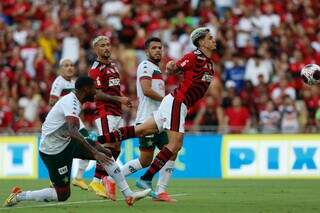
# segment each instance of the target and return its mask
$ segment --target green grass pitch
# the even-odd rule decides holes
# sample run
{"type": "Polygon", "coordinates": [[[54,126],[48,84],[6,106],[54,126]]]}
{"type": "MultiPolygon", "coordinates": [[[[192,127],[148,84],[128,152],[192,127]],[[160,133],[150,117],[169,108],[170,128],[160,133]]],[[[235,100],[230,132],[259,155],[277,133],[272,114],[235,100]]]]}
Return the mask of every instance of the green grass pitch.
{"type": "MultiPolygon", "coordinates": [[[[250,212],[263,213],[267,212],[274,213],[282,212],[285,213],[293,213],[320,212],[320,184],[319,180],[174,180],[170,182],[169,191],[179,202],[173,203],[154,202],[150,199],[141,200],[132,207],[128,207],[123,200],[121,196],[118,196],[118,201],[114,202],[96,197],[92,192],[88,192],[72,187],[72,194],[68,201],[61,203],[52,202],[48,203],[40,202],[24,202],[20,203],[14,207],[8,208],[0,207],[0,213],[10,212],[33,213],[39,212],[44,213],[58,213],[62,212],[75,213],[92,213],[97,212],[120,213],[164,213],[168,212],[181,213],[210,213],[241,212],[246,213],[250,212]]],[[[44,180],[0,180],[0,200],[2,204],[8,195],[12,186],[19,185],[25,190],[32,189],[39,189],[48,185],[48,181],[44,180]]],[[[129,180],[130,185],[133,185],[133,181],[129,180]]]]}

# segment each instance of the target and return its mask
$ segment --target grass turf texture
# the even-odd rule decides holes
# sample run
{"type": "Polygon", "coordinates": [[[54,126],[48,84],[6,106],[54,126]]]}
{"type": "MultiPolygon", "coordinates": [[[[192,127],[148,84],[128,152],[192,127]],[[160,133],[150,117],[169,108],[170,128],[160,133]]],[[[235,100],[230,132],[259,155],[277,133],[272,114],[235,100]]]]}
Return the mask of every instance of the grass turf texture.
{"type": "MultiPolygon", "coordinates": [[[[103,212],[118,213],[145,213],[163,213],[168,212],[181,213],[185,213],[244,212],[255,212],[259,213],[266,212],[283,212],[287,213],[314,212],[320,212],[320,184],[318,180],[175,180],[170,182],[169,191],[178,201],[177,203],[171,203],[155,202],[150,199],[141,200],[132,207],[128,207],[118,192],[118,201],[114,202],[96,197],[94,193],[83,191],[72,186],[72,195],[68,201],[61,203],[52,202],[48,203],[42,202],[22,202],[14,207],[6,208],[0,207],[0,212],[20,212],[27,213],[31,212],[54,213],[66,212],[71,213],[103,212]]],[[[17,185],[26,190],[33,189],[39,189],[48,186],[49,182],[45,180],[0,180],[0,200],[2,204],[9,194],[11,187],[17,185]]],[[[130,185],[133,185],[133,181],[129,181],[130,185]]]]}

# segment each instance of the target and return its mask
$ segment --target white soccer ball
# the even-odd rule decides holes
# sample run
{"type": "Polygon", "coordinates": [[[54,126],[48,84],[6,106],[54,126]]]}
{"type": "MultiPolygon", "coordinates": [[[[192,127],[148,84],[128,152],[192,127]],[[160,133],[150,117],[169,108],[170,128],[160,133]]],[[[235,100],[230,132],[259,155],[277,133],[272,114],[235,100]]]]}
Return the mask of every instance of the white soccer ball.
{"type": "Polygon", "coordinates": [[[320,84],[320,66],[319,66],[316,64],[307,64],[309,65],[305,65],[301,70],[301,73],[300,73],[303,80],[306,84],[311,85],[320,84]]]}

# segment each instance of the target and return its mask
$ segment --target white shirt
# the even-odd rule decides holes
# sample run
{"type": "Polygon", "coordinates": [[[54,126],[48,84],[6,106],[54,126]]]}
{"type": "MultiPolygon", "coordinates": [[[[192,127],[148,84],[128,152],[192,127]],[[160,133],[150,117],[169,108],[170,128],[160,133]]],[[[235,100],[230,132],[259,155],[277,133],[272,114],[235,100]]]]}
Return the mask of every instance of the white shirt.
{"type": "Polygon", "coordinates": [[[257,86],[259,83],[258,77],[259,75],[263,75],[264,81],[266,83],[268,83],[270,79],[273,69],[272,64],[270,60],[265,60],[261,59],[259,64],[257,64],[255,60],[252,58],[250,58],[247,63],[246,65],[245,72],[245,79],[249,80],[254,84],[252,85],[257,86]]]}
{"type": "Polygon", "coordinates": [[[238,32],[237,34],[236,43],[238,47],[245,47],[249,40],[250,44],[252,41],[251,34],[254,29],[254,27],[251,18],[243,17],[242,17],[239,22],[238,25],[238,30],[241,31],[247,31],[245,32],[238,32]]]}
{"type": "Polygon", "coordinates": [[[260,32],[261,32],[263,37],[266,37],[271,35],[271,32],[272,26],[278,27],[280,24],[280,17],[276,14],[272,14],[268,15],[262,15],[256,18],[254,22],[260,28],[260,32]]]}
{"type": "Polygon", "coordinates": [[[26,70],[28,73],[32,78],[35,77],[36,73],[34,66],[34,61],[38,52],[38,48],[28,47],[26,48],[22,48],[20,54],[23,59],[24,59],[26,67],[26,70]]]}
{"type": "Polygon", "coordinates": [[[157,93],[163,97],[165,96],[165,84],[162,78],[162,74],[159,67],[146,59],[139,64],[137,71],[137,79],[136,83],[137,91],[137,95],[139,102],[138,108],[137,112],[136,123],[143,123],[147,118],[151,116],[153,111],[155,111],[159,108],[161,101],[157,101],[150,98],[144,95],[141,85],[140,80],[144,78],[150,79],[152,82],[152,90],[156,91],[157,93]]]}
{"type": "Polygon", "coordinates": [[[55,96],[59,97],[65,95],[70,92],[74,90],[75,86],[75,82],[74,80],[68,81],[61,76],[58,76],[53,83],[51,88],[50,95],[51,96],[55,96]]]}
{"type": "Polygon", "coordinates": [[[70,59],[73,63],[77,62],[79,58],[80,46],[79,38],[75,37],[66,37],[63,39],[62,50],[62,57],[60,58],[65,58],[70,59]]]}
{"type": "Polygon", "coordinates": [[[47,116],[45,121],[42,126],[40,145],[39,150],[44,153],[54,155],[52,154],[57,154],[63,151],[67,146],[70,142],[71,139],[67,129],[66,120],[66,116],[72,116],[78,118],[80,114],[81,108],[81,103],[73,92],[72,92],[67,95],[61,98],[53,107],[49,112],[47,116]]]}

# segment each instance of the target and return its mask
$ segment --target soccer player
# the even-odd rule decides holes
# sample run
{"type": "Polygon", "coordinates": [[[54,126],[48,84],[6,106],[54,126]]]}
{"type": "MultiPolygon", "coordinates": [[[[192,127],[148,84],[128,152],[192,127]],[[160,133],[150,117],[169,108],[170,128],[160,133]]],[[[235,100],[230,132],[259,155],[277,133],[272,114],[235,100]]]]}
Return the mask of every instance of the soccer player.
{"type": "Polygon", "coordinates": [[[152,188],[152,180],[154,176],[181,148],[183,143],[184,127],[185,120],[187,113],[187,109],[194,105],[199,100],[203,97],[212,81],[214,73],[214,67],[211,58],[216,46],[216,42],[208,28],[197,28],[191,33],[190,38],[197,49],[185,55],[179,60],[177,62],[169,61],[166,66],[167,72],[172,73],[184,72],[184,79],[176,89],[172,93],[165,96],[162,101],[158,110],[150,117],[140,125],[120,128],[112,132],[101,137],[105,140],[117,143],[128,138],[141,137],[166,130],[168,134],[169,142],[157,155],[146,172],[140,178],[137,182],[137,186],[144,188],[152,188]]]}
{"type": "MultiPolygon", "coordinates": [[[[59,70],[60,74],[54,81],[52,85],[50,93],[49,104],[51,107],[62,97],[66,95],[75,89],[75,79],[74,81],[75,73],[75,69],[74,64],[70,59],[64,58],[66,59],[61,59],[59,63],[60,68],[59,70]]],[[[72,182],[73,185],[82,188],[80,189],[88,190],[88,186],[82,178],[84,172],[88,165],[89,161],[80,159],[79,162],[79,167],[77,171],[75,179],[72,182]]],[[[80,132],[84,137],[88,137],[89,133],[87,129],[85,129],[84,125],[81,121],[80,124],[80,132]]]]}
{"type": "Polygon", "coordinates": [[[66,95],[75,89],[75,81],[74,79],[75,75],[75,71],[74,64],[71,60],[66,58],[67,59],[61,59],[59,63],[59,71],[60,75],[55,79],[52,85],[50,93],[49,104],[51,107],[62,97],[66,95]]]}
{"type": "MultiPolygon", "coordinates": [[[[96,60],[89,71],[89,76],[95,81],[97,92],[95,99],[97,108],[97,117],[95,121],[98,131],[98,135],[106,134],[120,127],[124,126],[124,121],[121,116],[122,116],[121,103],[131,108],[132,106],[130,98],[122,96],[120,89],[120,76],[118,68],[111,58],[111,46],[110,39],[105,36],[99,36],[93,39],[92,44],[94,51],[97,56],[96,60]]],[[[112,200],[116,200],[116,190],[114,181],[112,180],[101,166],[102,165],[97,164],[93,180],[90,184],[90,187],[95,191],[97,195],[106,197],[112,200]]],[[[109,143],[105,145],[112,150],[113,156],[116,160],[120,153],[120,145],[109,143]]]]}
{"type": "Polygon", "coordinates": [[[70,195],[70,176],[73,158],[77,158],[97,160],[117,182],[118,186],[122,192],[128,205],[133,205],[134,202],[146,196],[151,190],[136,192],[132,192],[129,187],[125,179],[113,157],[110,150],[103,148],[100,144],[93,141],[86,141],[79,132],[81,104],[94,101],[94,97],[96,93],[94,82],[90,77],[79,77],[75,83],[75,92],[72,92],[60,99],[49,112],[42,126],[42,131],[39,150],[40,155],[48,170],[51,182],[53,183],[54,188],[46,188],[34,191],[23,191],[18,187],[14,187],[10,195],[5,201],[4,206],[12,206],[21,201],[66,201],[70,195]]]}
{"type": "MultiPolygon", "coordinates": [[[[160,38],[151,37],[145,41],[145,51],[148,59],[141,62],[137,70],[137,78],[136,85],[139,102],[137,113],[136,123],[137,125],[143,123],[146,119],[152,115],[152,113],[158,109],[162,100],[165,95],[165,84],[162,78],[162,74],[159,67],[159,62],[161,61],[162,49],[162,44],[160,38]]],[[[139,146],[140,154],[139,159],[135,159],[128,162],[121,168],[124,175],[125,176],[129,175],[141,169],[149,166],[153,159],[155,147],[157,147],[160,151],[168,142],[167,132],[163,132],[139,138],[139,146]]],[[[156,200],[170,202],[174,201],[170,197],[166,191],[167,186],[173,171],[176,157],[175,153],[160,171],[160,174],[155,195],[153,195],[156,200]]]]}

